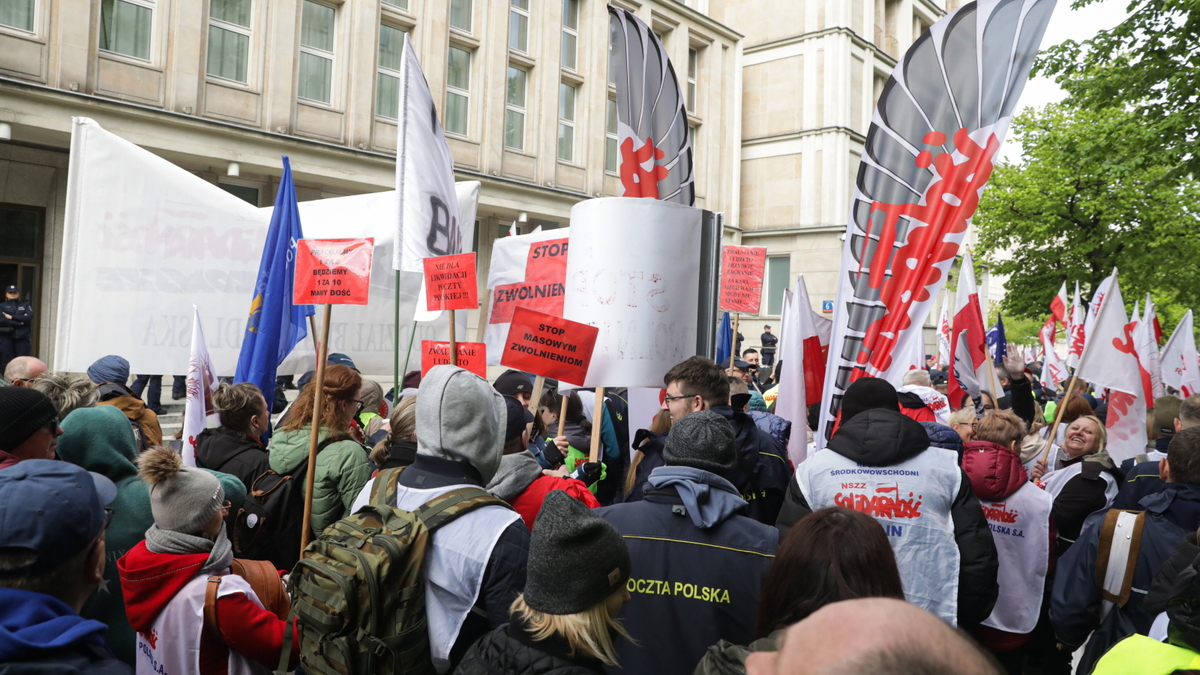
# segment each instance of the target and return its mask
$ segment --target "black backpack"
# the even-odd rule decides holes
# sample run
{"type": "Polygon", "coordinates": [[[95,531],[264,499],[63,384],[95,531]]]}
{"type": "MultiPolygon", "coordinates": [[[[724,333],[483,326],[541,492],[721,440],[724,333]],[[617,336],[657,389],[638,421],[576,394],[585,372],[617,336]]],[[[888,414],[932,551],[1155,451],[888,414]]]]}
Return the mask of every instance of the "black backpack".
{"type": "MultiPolygon", "coordinates": [[[[254,560],[269,560],[280,570],[290,570],[299,559],[303,521],[304,490],[308,464],[307,454],[299,465],[289,473],[282,475],[270,469],[254,479],[242,503],[231,516],[230,538],[236,557],[254,560]]],[[[330,444],[348,438],[340,435],[327,438],[318,445],[318,453],[330,444]]]]}

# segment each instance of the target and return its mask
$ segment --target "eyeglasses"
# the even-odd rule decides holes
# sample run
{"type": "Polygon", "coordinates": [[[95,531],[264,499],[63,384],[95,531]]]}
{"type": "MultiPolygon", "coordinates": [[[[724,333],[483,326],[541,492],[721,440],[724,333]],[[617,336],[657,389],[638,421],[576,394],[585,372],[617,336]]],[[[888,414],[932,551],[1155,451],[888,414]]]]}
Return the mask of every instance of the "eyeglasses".
{"type": "Polygon", "coordinates": [[[44,426],[44,427],[48,432],[53,433],[58,429],[59,425],[59,421],[57,417],[55,417],[48,421],[44,426]]]}
{"type": "Polygon", "coordinates": [[[684,394],[677,396],[664,396],[664,402],[669,402],[669,401],[694,397],[695,395],[684,394]]]}
{"type": "Polygon", "coordinates": [[[364,402],[360,400],[355,400],[356,405],[357,404],[355,416],[358,416],[363,410],[365,406],[364,402]]]}

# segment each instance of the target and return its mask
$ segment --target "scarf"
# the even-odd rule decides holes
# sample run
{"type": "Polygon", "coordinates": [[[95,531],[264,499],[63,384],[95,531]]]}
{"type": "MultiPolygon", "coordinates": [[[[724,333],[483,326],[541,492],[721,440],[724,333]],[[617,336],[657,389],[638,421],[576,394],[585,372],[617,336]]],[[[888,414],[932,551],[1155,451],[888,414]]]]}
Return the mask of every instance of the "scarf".
{"type": "Polygon", "coordinates": [[[741,499],[739,492],[732,483],[716,474],[699,469],[681,466],[664,466],[653,469],[648,479],[653,488],[675,487],[694,525],[701,529],[706,529],[725,520],[731,515],[747,506],[747,502],[741,499]]]}
{"type": "Polygon", "coordinates": [[[147,548],[150,552],[183,555],[210,553],[209,557],[199,572],[206,575],[219,572],[229,567],[234,557],[231,543],[227,536],[225,525],[223,522],[215,541],[198,536],[185,534],[170,530],[159,529],[157,525],[152,525],[146,532],[146,540],[147,548]]]}

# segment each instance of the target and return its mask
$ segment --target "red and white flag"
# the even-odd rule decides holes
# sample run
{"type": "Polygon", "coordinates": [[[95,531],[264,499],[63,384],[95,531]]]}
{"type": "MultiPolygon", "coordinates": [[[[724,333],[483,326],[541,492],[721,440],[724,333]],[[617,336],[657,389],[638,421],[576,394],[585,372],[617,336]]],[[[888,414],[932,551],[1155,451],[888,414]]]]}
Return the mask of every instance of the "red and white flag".
{"type": "MultiPolygon", "coordinates": [[[[1044,326],[1038,335],[1044,352],[1041,380],[1042,384],[1052,390],[1057,391],[1060,383],[1066,380],[1069,376],[1066,365],[1056,352],[1054,342],[1051,336],[1051,332],[1044,326]]],[[[1053,326],[1053,318],[1046,323],[1053,326]]]]}
{"type": "Polygon", "coordinates": [[[1067,352],[1066,365],[1070,368],[1077,367],[1085,345],[1085,321],[1086,313],[1081,301],[1078,281],[1075,283],[1075,289],[1067,329],[1067,352]]]}
{"type": "Polygon", "coordinates": [[[218,386],[218,381],[213,364],[208,351],[197,307],[193,306],[194,314],[190,356],[186,387],[187,394],[183,419],[183,434],[182,455],[185,465],[196,467],[195,456],[196,437],[208,427],[208,417],[217,413],[212,397],[218,386]]]}
{"type": "Polygon", "coordinates": [[[1059,291],[1050,303],[1050,307],[1051,313],[1058,323],[1066,326],[1068,322],[1068,316],[1067,293],[1066,282],[1064,281],[1059,291]]]}
{"type": "Polygon", "coordinates": [[[1146,442],[1146,402],[1133,333],[1134,327],[1126,315],[1115,268],[1105,287],[1105,293],[1091,328],[1085,349],[1075,375],[1101,389],[1108,389],[1106,425],[1108,453],[1118,465],[1125,460],[1143,452],[1146,442]]]}
{"type": "MultiPolygon", "coordinates": [[[[823,388],[832,322],[816,313],[812,308],[803,275],[798,275],[785,321],[781,328],[780,347],[782,369],[776,407],[776,414],[792,422],[795,429],[806,422],[808,405],[819,402],[823,388]]],[[[807,458],[807,434],[792,433],[787,450],[789,459],[797,465],[807,458]]]]}
{"type": "Polygon", "coordinates": [[[1108,293],[1109,288],[1112,282],[1112,277],[1111,275],[1100,282],[1092,296],[1091,301],[1088,306],[1084,326],[1085,347],[1092,334],[1092,329],[1108,293]]]}
{"type": "Polygon", "coordinates": [[[1161,382],[1179,392],[1183,399],[1200,392],[1200,360],[1198,356],[1193,331],[1193,313],[1189,309],[1178,323],[1174,332],[1161,352],[1161,382]]]}
{"type": "Polygon", "coordinates": [[[940,368],[947,368],[951,362],[950,359],[951,332],[949,318],[949,309],[948,302],[943,302],[937,331],[938,349],[937,361],[940,368]]]}
{"type": "Polygon", "coordinates": [[[986,333],[970,252],[963,255],[955,301],[951,339],[950,369],[948,375],[948,396],[953,408],[961,407],[965,394],[974,400],[980,398],[980,389],[990,387],[987,364],[986,333]]]}
{"type": "Polygon", "coordinates": [[[1155,342],[1153,326],[1153,306],[1152,299],[1147,295],[1145,311],[1139,315],[1138,310],[1135,303],[1134,319],[1136,322],[1134,332],[1134,345],[1138,356],[1140,372],[1143,382],[1144,396],[1148,406],[1152,406],[1154,401],[1165,393],[1161,379],[1161,372],[1159,352],[1155,342]]]}

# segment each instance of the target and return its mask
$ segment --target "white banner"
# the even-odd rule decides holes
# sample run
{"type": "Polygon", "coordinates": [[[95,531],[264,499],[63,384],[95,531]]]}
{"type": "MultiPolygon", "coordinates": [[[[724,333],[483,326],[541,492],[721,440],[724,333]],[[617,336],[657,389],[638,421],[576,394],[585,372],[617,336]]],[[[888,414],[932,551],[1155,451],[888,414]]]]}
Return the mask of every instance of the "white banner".
{"type": "Polygon", "coordinates": [[[585,386],[662,387],[662,377],[671,367],[696,353],[701,220],[701,210],[659,200],[624,198],[601,198],[576,203],[571,212],[571,251],[567,266],[567,283],[564,318],[595,326],[600,330],[585,386]]]}

